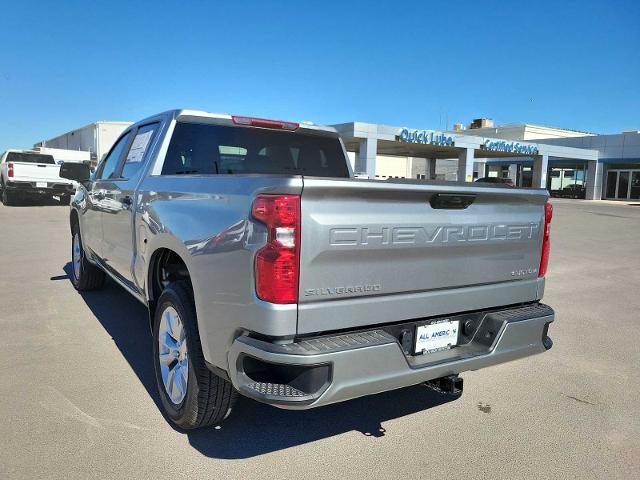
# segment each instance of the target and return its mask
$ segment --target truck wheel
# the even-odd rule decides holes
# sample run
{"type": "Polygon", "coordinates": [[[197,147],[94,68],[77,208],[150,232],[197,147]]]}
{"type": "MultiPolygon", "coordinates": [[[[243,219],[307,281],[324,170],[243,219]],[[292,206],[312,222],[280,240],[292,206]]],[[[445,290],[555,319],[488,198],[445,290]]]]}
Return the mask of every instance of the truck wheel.
{"type": "Polygon", "coordinates": [[[101,288],[104,283],[105,277],[105,273],[99,268],[89,262],[86,258],[82,243],[78,224],[73,226],[72,235],[72,272],[71,279],[74,286],[78,291],[87,291],[101,288]]]}
{"type": "Polygon", "coordinates": [[[154,362],[156,381],[162,404],[167,415],[174,424],[184,429],[200,428],[220,424],[229,414],[238,394],[230,383],[209,370],[205,364],[201,348],[194,302],[190,281],[182,280],[171,283],[166,287],[158,300],[153,330],[154,362]]]}
{"type": "Polygon", "coordinates": [[[17,205],[18,195],[14,192],[11,191],[5,187],[5,188],[2,189],[2,203],[6,206],[13,206],[17,205]]]}
{"type": "Polygon", "coordinates": [[[69,205],[71,200],[71,195],[67,194],[63,194],[65,195],[60,195],[59,200],[60,198],[60,203],[63,205],[69,205]]]}

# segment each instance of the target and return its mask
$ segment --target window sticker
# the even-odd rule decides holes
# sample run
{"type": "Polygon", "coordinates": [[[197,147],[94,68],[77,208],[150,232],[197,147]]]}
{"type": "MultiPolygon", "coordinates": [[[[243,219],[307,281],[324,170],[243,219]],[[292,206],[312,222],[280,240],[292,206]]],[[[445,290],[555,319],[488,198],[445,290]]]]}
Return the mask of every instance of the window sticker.
{"type": "Polygon", "coordinates": [[[126,163],[136,163],[142,161],[146,150],[154,131],[155,130],[151,129],[143,133],[138,133],[135,138],[126,159],[126,163]]]}

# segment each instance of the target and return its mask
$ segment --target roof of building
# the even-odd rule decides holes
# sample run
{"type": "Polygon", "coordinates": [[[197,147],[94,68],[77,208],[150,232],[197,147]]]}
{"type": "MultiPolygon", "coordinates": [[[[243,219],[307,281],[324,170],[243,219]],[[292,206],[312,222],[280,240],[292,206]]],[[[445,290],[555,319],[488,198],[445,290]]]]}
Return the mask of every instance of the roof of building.
{"type": "Polygon", "coordinates": [[[491,127],[471,128],[467,128],[463,130],[455,131],[459,133],[462,132],[466,132],[483,131],[504,129],[519,128],[532,128],[550,130],[563,131],[582,134],[586,136],[589,135],[599,135],[596,133],[573,129],[545,125],[525,123],[508,123],[506,124],[495,125],[491,127]]]}

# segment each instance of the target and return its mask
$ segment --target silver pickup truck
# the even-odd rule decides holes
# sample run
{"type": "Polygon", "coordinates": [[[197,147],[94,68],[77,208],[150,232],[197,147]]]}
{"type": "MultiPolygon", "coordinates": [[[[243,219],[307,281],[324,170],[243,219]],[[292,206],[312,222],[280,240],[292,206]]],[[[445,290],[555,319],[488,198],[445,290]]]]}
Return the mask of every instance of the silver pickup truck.
{"type": "Polygon", "coordinates": [[[553,309],[541,303],[549,254],[549,231],[552,212],[546,191],[487,184],[355,179],[342,142],[334,129],[312,125],[177,109],[150,118],[128,127],[91,177],[86,165],[64,163],[61,176],[81,183],[71,203],[72,282],[79,291],[101,288],[106,274],[148,307],[157,384],[162,404],[172,422],[185,429],[219,424],[229,413],[238,393],[281,408],[306,409],[424,382],[443,391],[458,395],[463,386],[459,373],[529,356],[552,348],[547,328],[554,319],[553,309]]]}

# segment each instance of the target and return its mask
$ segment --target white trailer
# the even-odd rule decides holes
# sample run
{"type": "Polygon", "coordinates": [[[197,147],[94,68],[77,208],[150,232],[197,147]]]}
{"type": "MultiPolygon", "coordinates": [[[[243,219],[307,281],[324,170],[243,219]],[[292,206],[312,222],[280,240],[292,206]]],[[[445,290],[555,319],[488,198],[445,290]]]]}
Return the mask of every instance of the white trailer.
{"type": "Polygon", "coordinates": [[[98,121],[83,127],[67,132],[55,137],[34,144],[34,148],[50,148],[90,152],[92,165],[96,165],[110,149],[120,135],[132,122],[106,121],[98,121]]]}
{"type": "Polygon", "coordinates": [[[45,147],[36,147],[32,151],[45,155],[51,155],[57,164],[61,164],[66,162],[73,163],[91,163],[91,151],[61,149],[45,147]]]}

